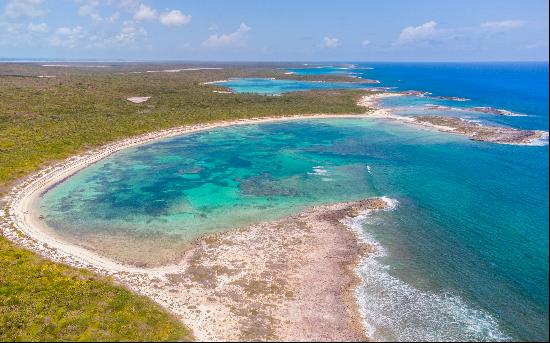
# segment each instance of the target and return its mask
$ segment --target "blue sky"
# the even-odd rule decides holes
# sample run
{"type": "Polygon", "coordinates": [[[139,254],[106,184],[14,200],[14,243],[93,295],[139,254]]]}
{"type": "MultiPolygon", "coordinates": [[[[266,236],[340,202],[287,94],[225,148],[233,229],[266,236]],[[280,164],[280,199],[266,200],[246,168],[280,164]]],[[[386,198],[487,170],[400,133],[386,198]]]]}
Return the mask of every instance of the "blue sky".
{"type": "Polygon", "coordinates": [[[548,2],[544,0],[500,1],[487,0],[447,1],[424,0],[406,1],[338,1],[196,0],[0,0],[0,58],[132,59],[137,60],[222,60],[273,61],[455,61],[548,60],[548,2]]]}

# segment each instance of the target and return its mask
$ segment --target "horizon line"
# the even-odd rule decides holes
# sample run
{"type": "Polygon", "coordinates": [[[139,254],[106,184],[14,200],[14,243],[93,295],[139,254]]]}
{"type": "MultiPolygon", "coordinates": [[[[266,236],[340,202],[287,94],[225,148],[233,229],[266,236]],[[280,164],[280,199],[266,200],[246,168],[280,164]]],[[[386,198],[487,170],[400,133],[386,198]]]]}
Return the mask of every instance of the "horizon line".
{"type": "Polygon", "coordinates": [[[549,63],[550,60],[281,60],[277,61],[273,60],[224,60],[202,59],[136,59],[114,58],[99,58],[95,59],[85,58],[55,58],[44,57],[32,58],[28,57],[24,58],[18,58],[0,57],[0,63],[21,63],[58,62],[73,63],[90,62],[94,63],[101,62],[147,63],[152,62],[194,63],[196,62],[203,63],[524,63],[528,62],[537,63],[549,63]]]}

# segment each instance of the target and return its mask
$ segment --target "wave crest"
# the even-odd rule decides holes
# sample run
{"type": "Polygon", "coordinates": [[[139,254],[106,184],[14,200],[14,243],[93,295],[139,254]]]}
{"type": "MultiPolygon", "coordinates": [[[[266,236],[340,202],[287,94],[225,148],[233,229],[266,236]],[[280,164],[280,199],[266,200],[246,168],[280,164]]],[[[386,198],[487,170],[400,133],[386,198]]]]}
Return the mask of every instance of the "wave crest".
{"type": "MultiPolygon", "coordinates": [[[[363,320],[369,337],[376,341],[506,341],[513,339],[500,330],[497,320],[490,314],[469,304],[458,295],[450,291],[432,292],[418,289],[398,278],[390,274],[390,265],[383,263],[382,258],[388,256],[386,249],[365,229],[365,225],[369,223],[375,210],[367,210],[356,217],[347,219],[343,222],[359,235],[361,240],[374,247],[374,251],[362,259],[356,271],[362,279],[362,283],[356,290],[356,295],[363,320]]],[[[381,197],[388,205],[383,211],[393,210],[400,204],[397,200],[386,197],[381,197]]]]}

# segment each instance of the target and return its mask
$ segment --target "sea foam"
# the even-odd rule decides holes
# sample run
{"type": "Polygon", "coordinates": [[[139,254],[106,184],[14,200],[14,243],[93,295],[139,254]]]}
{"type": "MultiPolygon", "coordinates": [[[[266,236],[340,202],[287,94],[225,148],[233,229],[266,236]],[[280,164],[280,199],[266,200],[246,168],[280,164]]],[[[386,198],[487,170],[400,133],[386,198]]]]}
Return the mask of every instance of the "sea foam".
{"type": "MultiPolygon", "coordinates": [[[[451,291],[432,292],[418,289],[390,274],[391,266],[382,262],[389,252],[365,229],[374,223],[373,213],[378,210],[367,210],[356,217],[347,219],[343,222],[354,231],[362,241],[374,247],[374,251],[363,258],[356,271],[362,279],[362,283],[356,290],[356,295],[361,313],[368,336],[377,341],[501,341],[512,340],[509,336],[502,332],[496,319],[484,310],[474,308],[458,295],[451,291]]],[[[383,197],[387,204],[385,211],[394,210],[398,205],[397,200],[383,197]]]]}

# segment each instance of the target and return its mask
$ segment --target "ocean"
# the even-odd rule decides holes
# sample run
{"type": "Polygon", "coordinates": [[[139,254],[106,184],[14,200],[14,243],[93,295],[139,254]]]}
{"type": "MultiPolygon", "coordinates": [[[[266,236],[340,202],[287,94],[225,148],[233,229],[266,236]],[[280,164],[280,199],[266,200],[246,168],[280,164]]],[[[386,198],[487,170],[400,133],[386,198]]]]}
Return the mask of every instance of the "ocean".
{"type": "MultiPolygon", "coordinates": [[[[227,127],[168,139],[119,152],[83,170],[44,194],[38,208],[48,224],[59,234],[76,243],[90,235],[165,236],[169,239],[188,241],[202,234],[286,216],[312,205],[380,196],[395,199],[398,204],[394,210],[367,217],[353,223],[368,241],[378,247],[377,252],[365,258],[357,270],[365,281],[356,292],[369,333],[375,340],[548,340],[548,216],[549,200],[548,145],[521,146],[476,142],[461,136],[414,128],[399,123],[364,119],[317,119],[227,127]]],[[[543,63],[336,63],[329,65],[292,69],[296,73],[348,73],[357,77],[380,80],[380,87],[431,92],[430,96],[388,97],[382,105],[404,115],[427,114],[466,116],[472,120],[520,128],[548,130],[548,63],[543,63]],[[501,109],[526,116],[504,116],[481,113],[470,108],[480,106],[501,109]],[[464,102],[442,98],[450,96],[470,99],[464,102]],[[445,106],[434,111],[433,105],[445,106]]]]}

